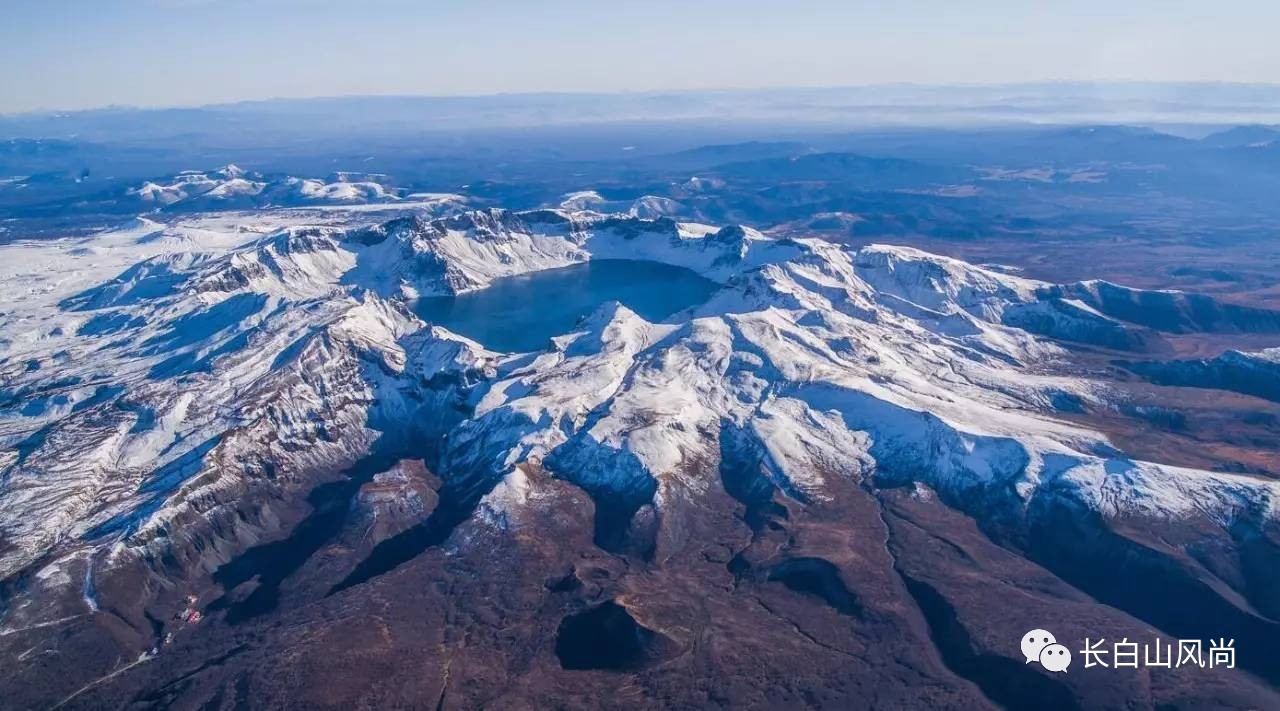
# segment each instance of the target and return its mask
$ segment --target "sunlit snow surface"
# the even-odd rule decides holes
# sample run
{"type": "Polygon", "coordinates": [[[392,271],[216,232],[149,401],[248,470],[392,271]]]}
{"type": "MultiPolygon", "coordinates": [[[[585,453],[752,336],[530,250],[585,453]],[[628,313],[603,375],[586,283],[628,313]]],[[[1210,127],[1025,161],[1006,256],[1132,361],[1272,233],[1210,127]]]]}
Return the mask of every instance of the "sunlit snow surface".
{"type": "Polygon", "coordinates": [[[902,247],[870,246],[855,251],[816,240],[773,240],[753,230],[571,211],[478,212],[435,220],[370,212],[365,208],[193,215],[164,225],[144,219],[86,238],[0,245],[0,379],[0,578],[30,566],[44,555],[163,553],[170,523],[217,519],[227,498],[265,481],[261,469],[269,465],[273,480],[304,480],[311,470],[347,466],[388,433],[405,428],[442,440],[441,475],[492,483],[480,511],[502,525],[521,526],[523,507],[539,505],[521,487],[520,462],[538,461],[588,487],[633,492],[655,486],[654,505],[707,488],[715,477],[721,427],[737,427],[767,452],[764,474],[790,495],[821,501],[828,478],[880,476],[925,483],[946,494],[1016,508],[1038,494],[1067,498],[1109,516],[1197,517],[1225,527],[1240,516],[1272,517],[1276,483],[1132,461],[1116,453],[1103,436],[1054,417],[1052,403],[1064,393],[1085,402],[1106,396],[1104,384],[1052,374],[1062,351],[1055,343],[1011,323],[1059,333],[1123,326],[1078,301],[1047,296],[1047,285],[902,247]],[[536,352],[504,354],[419,320],[407,306],[417,297],[483,289],[495,279],[578,263],[590,259],[640,259],[681,266],[722,285],[707,302],[667,323],[652,324],[620,304],[610,302],[536,352]],[[460,401],[470,412],[459,423],[439,417],[460,401]]]}
{"type": "Polygon", "coordinates": [[[391,203],[421,199],[421,195],[404,196],[401,192],[374,179],[386,176],[355,176],[340,173],[329,180],[288,176],[273,178],[246,171],[235,165],[228,165],[210,172],[187,171],[159,181],[149,181],[126,190],[125,199],[134,201],[140,207],[158,209],[174,207],[184,208],[229,209],[237,207],[266,207],[320,205],[345,205],[391,203]]]}

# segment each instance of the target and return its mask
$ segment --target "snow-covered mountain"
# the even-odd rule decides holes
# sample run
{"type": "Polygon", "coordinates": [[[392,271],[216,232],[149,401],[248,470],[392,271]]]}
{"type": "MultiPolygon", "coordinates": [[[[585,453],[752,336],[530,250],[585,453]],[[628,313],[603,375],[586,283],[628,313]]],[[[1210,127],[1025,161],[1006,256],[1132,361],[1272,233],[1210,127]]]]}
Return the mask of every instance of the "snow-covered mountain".
{"type": "Polygon", "coordinates": [[[564,195],[558,207],[567,211],[581,211],[601,213],[615,213],[645,219],[655,219],[663,217],[677,217],[688,211],[681,203],[670,198],[652,195],[645,195],[632,200],[608,200],[596,191],[579,191],[564,195]]]}
{"type": "Polygon", "coordinates": [[[126,197],[137,203],[138,207],[180,210],[244,209],[254,207],[282,207],[333,204],[358,204],[396,202],[406,198],[405,192],[389,186],[387,176],[339,173],[327,179],[284,177],[268,177],[259,173],[246,171],[233,164],[209,172],[185,171],[169,178],[145,182],[126,191],[126,197]]]}
{"type": "MultiPolygon", "coordinates": [[[[277,594],[272,574],[240,571],[254,546],[283,539],[307,517],[307,496],[325,482],[351,497],[354,522],[383,518],[363,560],[329,580],[344,595],[448,539],[464,549],[475,536],[548,537],[546,515],[568,486],[596,507],[592,537],[599,549],[663,567],[700,542],[703,519],[732,499],[750,510],[836,508],[862,488],[904,488],[941,501],[1065,570],[1068,558],[1111,555],[1131,531],[1154,532],[1133,570],[1155,565],[1180,584],[1211,586],[1215,618],[1244,641],[1275,630],[1275,602],[1256,565],[1274,555],[1276,481],[1139,460],[1072,413],[1109,404],[1112,383],[1078,374],[1069,343],[1133,350],[1164,332],[1214,326],[1244,317],[1253,329],[1280,330],[1274,317],[1219,308],[1211,322],[1137,319],[1097,284],[1050,285],[904,247],[879,245],[851,249],[811,239],[773,239],[749,228],[601,215],[575,210],[487,211],[434,220],[411,216],[369,228],[289,227],[265,236],[161,250],[100,283],[85,284],[48,270],[4,316],[0,366],[0,578],[6,581],[1,629],[15,640],[65,617],[107,609],[147,630],[146,616],[180,590],[223,587],[218,609],[249,616],[277,594]],[[413,315],[413,298],[485,289],[493,280],[596,259],[652,260],[690,269],[723,285],[710,300],[660,323],[646,321],[622,303],[607,303],[536,353],[500,353],[413,315]],[[1205,547],[1235,548],[1242,537],[1257,541],[1257,558],[1202,559],[1205,547]],[[1041,541],[1066,512],[1097,536],[1041,541]],[[394,461],[422,460],[431,474],[410,476],[394,461]],[[258,590],[238,597],[231,590],[256,575],[258,590]]],[[[275,189],[230,170],[140,190],[158,202],[268,194],[275,189]]],[[[166,226],[147,222],[113,238],[165,245],[166,226]]],[[[21,248],[31,264],[59,258],[57,243],[21,248]]],[[[1126,303],[1167,298],[1129,289],[1126,303]]],[[[1254,671],[1271,675],[1275,664],[1259,660],[1254,671]]]]}

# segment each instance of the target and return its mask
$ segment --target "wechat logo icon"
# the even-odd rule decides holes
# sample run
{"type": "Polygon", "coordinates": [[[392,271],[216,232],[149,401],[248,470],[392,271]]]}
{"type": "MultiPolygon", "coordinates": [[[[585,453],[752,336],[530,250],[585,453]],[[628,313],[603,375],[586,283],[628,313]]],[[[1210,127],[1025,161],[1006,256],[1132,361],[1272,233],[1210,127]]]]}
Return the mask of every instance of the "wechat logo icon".
{"type": "Polygon", "coordinates": [[[1024,635],[1021,641],[1021,649],[1027,664],[1034,662],[1038,663],[1047,670],[1053,672],[1065,672],[1070,665],[1072,657],[1070,650],[1066,646],[1059,644],[1053,634],[1043,629],[1034,629],[1024,635]]]}

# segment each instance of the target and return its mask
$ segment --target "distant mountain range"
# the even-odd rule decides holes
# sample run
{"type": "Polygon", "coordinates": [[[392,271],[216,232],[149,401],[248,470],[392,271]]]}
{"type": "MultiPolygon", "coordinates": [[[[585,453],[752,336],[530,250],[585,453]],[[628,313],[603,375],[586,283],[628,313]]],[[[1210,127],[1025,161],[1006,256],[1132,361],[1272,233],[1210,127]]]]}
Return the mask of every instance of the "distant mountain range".
{"type": "Polygon", "coordinates": [[[364,176],[345,174],[334,175],[331,181],[290,177],[267,179],[259,173],[249,173],[232,164],[208,173],[187,171],[160,182],[148,182],[127,190],[126,195],[145,207],[196,210],[226,209],[234,207],[271,207],[316,204],[358,204],[376,202],[393,202],[401,199],[401,193],[382,183],[390,181],[385,175],[364,176]]]}

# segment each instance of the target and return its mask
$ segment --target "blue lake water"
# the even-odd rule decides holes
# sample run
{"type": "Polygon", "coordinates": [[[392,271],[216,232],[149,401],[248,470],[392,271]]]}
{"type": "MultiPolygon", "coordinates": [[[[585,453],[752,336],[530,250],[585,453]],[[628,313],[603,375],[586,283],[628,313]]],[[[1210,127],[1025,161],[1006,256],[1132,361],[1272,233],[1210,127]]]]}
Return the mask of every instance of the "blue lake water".
{"type": "Polygon", "coordinates": [[[495,280],[485,289],[454,296],[422,298],[413,307],[422,319],[473,339],[492,350],[514,352],[539,350],[545,347],[549,338],[571,332],[578,321],[603,303],[616,300],[650,321],[660,321],[683,309],[706,301],[719,285],[689,270],[656,262],[627,260],[593,260],[581,264],[495,280]]]}

